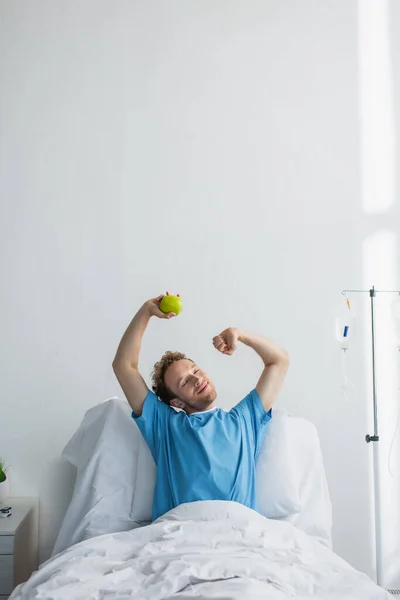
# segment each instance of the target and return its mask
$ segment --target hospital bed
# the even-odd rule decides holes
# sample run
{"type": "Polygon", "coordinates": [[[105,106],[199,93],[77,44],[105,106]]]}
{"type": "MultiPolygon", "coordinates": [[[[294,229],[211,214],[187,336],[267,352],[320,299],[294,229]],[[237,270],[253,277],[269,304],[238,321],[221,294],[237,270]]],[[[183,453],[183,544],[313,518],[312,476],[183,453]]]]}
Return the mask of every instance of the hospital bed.
{"type": "Polygon", "coordinates": [[[212,501],[182,504],[151,524],[151,511],[156,469],[152,456],[131,417],[128,404],[116,398],[88,410],[81,425],[64,450],[62,455],[78,469],[74,491],[54,548],[53,555],[28,581],[15,589],[9,600],[76,600],[135,599],[140,600],[195,599],[244,600],[285,597],[366,600],[392,598],[386,591],[378,587],[365,575],[355,570],[331,550],[331,505],[317,432],[314,426],[306,420],[289,416],[283,411],[275,410],[257,464],[257,495],[261,514],[234,502],[212,501]]]}

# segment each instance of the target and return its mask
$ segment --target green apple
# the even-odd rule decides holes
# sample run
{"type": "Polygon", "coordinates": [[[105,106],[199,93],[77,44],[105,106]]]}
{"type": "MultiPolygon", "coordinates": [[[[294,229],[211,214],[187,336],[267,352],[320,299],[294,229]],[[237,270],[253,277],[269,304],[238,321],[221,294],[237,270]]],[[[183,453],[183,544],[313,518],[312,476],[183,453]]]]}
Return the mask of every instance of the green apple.
{"type": "Polygon", "coordinates": [[[160,306],[161,311],[167,314],[172,312],[178,315],[181,311],[183,307],[182,302],[180,297],[172,295],[165,295],[161,301],[160,306]]]}

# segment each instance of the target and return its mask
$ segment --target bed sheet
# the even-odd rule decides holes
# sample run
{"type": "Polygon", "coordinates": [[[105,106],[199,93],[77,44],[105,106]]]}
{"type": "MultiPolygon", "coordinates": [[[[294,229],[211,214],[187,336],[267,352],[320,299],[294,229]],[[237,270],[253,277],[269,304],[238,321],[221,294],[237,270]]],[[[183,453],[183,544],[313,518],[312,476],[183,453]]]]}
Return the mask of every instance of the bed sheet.
{"type": "Polygon", "coordinates": [[[148,526],[130,531],[103,535],[77,544],[46,562],[30,579],[15,590],[9,600],[103,600],[124,599],[151,600],[216,599],[233,600],[295,597],[301,599],[316,597],[327,600],[390,600],[391,596],[384,590],[378,587],[365,575],[355,570],[328,548],[290,523],[268,519],[252,510],[237,503],[222,501],[206,501],[181,505],[148,526]]]}

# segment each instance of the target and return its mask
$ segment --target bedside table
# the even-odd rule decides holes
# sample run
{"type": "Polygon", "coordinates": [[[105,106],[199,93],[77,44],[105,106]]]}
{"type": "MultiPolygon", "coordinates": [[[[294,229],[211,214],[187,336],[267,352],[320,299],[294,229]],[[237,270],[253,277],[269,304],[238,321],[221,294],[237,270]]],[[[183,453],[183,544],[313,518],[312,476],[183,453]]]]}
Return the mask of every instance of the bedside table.
{"type": "Polygon", "coordinates": [[[7,518],[0,518],[0,600],[6,600],[16,586],[29,578],[33,571],[37,570],[38,566],[38,498],[16,498],[10,497],[3,506],[12,506],[12,516],[7,518]]]}

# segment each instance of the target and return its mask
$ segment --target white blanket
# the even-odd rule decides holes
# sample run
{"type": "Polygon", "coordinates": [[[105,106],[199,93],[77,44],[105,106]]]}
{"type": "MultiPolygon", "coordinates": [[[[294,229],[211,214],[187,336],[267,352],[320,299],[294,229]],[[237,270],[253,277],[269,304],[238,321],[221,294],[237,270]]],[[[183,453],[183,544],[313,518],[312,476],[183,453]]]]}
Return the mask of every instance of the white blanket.
{"type": "Polygon", "coordinates": [[[392,598],[383,589],[379,588],[365,575],[350,567],[347,563],[314,539],[287,522],[270,520],[243,506],[233,502],[207,501],[181,505],[148,526],[130,531],[104,535],[79,543],[44,563],[28,582],[18,587],[9,600],[50,600],[126,600],[130,599],[143,600],[192,599],[247,600],[293,596],[304,599],[313,596],[331,600],[374,600],[392,598]]]}

